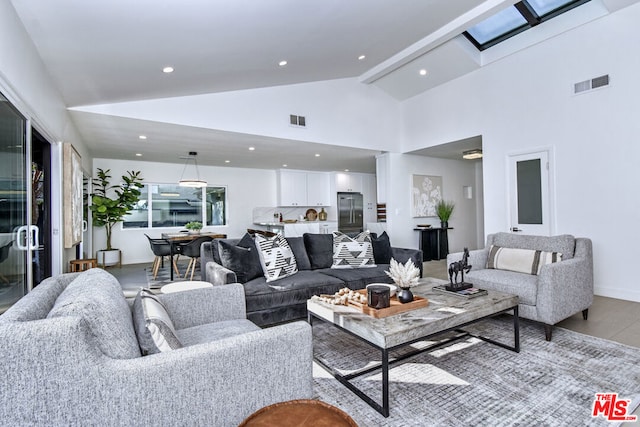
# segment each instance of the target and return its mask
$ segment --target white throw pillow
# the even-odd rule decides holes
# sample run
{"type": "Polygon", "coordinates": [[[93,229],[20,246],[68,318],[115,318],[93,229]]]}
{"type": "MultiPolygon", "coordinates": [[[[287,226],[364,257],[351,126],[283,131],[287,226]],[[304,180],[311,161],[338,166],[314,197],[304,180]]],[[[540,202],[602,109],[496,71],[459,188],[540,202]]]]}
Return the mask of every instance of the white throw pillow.
{"type": "Polygon", "coordinates": [[[296,260],[292,250],[287,241],[281,234],[271,237],[265,237],[256,233],[255,242],[267,283],[273,281],[290,276],[298,272],[296,260]]]}
{"type": "Polygon", "coordinates": [[[335,269],[360,268],[367,268],[376,267],[373,252],[373,248],[369,231],[365,231],[352,238],[336,230],[333,234],[333,263],[331,267],[335,269]]]}
{"type": "Polygon", "coordinates": [[[534,275],[538,275],[544,265],[562,261],[562,254],[558,252],[548,252],[536,250],[508,248],[492,245],[490,248],[487,263],[487,269],[495,269],[506,270],[534,275]]]}
{"type": "Polygon", "coordinates": [[[134,326],[142,354],[147,355],[168,351],[183,347],[176,335],[175,328],[163,303],[159,300],[157,296],[147,289],[141,289],[134,301],[133,313],[134,321],[134,326]]]}

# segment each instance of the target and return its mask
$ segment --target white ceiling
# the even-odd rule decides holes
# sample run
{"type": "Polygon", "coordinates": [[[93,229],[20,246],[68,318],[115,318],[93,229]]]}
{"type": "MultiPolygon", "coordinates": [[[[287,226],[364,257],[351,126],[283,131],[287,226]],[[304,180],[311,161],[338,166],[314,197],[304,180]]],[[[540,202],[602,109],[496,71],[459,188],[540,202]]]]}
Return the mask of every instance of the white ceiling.
{"type": "MultiPolygon", "coordinates": [[[[278,0],[11,0],[68,107],[236,90],[360,76],[363,84],[375,83],[398,99],[406,98],[478,67],[477,61],[462,53],[459,43],[436,49],[494,10],[515,2],[508,0],[324,0],[308,1],[278,0]],[[407,65],[413,61],[425,61],[432,50],[430,69],[438,74],[431,82],[407,83],[407,65]],[[160,69],[169,65],[176,69],[173,74],[163,74],[160,69]],[[286,67],[277,66],[280,60],[289,61],[286,67]]],[[[155,133],[160,142],[153,155],[145,155],[144,160],[175,162],[175,153],[163,155],[162,145],[183,141],[186,149],[200,151],[199,163],[216,165],[225,159],[232,160],[227,165],[242,167],[281,167],[280,154],[285,150],[299,155],[302,169],[374,171],[374,151],[268,138],[84,113],[74,111],[71,116],[94,157],[128,158],[145,145],[123,144],[122,132],[155,133]],[[263,148],[260,164],[243,150],[233,149],[250,142],[263,148]],[[318,150],[324,150],[320,158],[312,158],[318,150]]]]}

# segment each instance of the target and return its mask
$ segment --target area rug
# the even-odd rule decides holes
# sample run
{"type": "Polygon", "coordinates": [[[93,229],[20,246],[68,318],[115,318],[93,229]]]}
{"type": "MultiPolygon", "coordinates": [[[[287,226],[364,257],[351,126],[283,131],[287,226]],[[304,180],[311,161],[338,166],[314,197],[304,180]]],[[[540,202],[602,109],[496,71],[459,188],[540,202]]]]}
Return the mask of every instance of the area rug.
{"type": "MultiPolygon", "coordinates": [[[[314,363],[314,390],[317,398],[340,408],[349,414],[361,427],[388,426],[609,426],[616,424],[605,420],[603,416],[592,417],[592,408],[596,393],[618,393],[619,399],[631,399],[629,414],[640,404],[640,349],[554,327],[552,342],[545,341],[543,329],[540,325],[523,320],[521,324],[521,353],[515,353],[474,338],[468,337],[437,350],[429,351],[407,359],[390,369],[390,416],[385,418],[314,363]]],[[[380,360],[379,352],[363,344],[357,339],[325,323],[317,322],[313,326],[315,354],[330,362],[344,374],[380,360]]],[[[466,328],[509,344],[513,343],[512,320],[511,316],[503,316],[466,328]]],[[[375,372],[354,382],[376,401],[381,402],[381,375],[375,372]]]]}
{"type": "MultiPolygon", "coordinates": [[[[154,280],[151,266],[145,269],[146,273],[148,286],[152,289],[159,288],[167,284],[172,283],[170,276],[170,269],[169,271],[170,263],[166,260],[163,267],[158,269],[157,277],[154,280]]],[[[190,274],[187,278],[176,275],[174,270],[174,278],[173,282],[183,281],[187,280],[201,280],[200,263],[197,263],[194,274],[192,279],[190,274]]],[[[184,275],[188,265],[189,260],[184,258],[182,259],[185,261],[178,261],[178,269],[181,275],[184,275]]]]}

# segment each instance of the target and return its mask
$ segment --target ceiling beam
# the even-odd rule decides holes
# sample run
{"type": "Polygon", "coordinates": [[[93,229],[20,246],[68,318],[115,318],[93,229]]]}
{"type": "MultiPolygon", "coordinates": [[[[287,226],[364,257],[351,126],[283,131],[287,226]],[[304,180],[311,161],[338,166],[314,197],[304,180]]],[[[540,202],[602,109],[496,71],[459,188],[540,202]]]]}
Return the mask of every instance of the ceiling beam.
{"type": "Polygon", "coordinates": [[[370,84],[394,71],[465,31],[472,26],[478,23],[499,11],[508,7],[520,0],[488,0],[456,18],[444,26],[386,60],[359,76],[360,83],[370,84]]]}

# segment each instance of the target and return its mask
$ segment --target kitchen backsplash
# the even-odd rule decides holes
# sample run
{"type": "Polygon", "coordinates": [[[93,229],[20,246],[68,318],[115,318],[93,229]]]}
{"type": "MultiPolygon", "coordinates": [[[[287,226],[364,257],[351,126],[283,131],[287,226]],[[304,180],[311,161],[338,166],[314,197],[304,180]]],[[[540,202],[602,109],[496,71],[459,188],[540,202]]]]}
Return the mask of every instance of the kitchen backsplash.
{"type": "MultiPolygon", "coordinates": [[[[305,216],[309,207],[255,207],[253,210],[253,223],[271,223],[279,221],[279,214],[281,213],[284,220],[300,220],[300,218],[305,216]]],[[[334,210],[330,207],[326,207],[324,208],[328,215],[327,221],[336,221],[336,216],[334,210]]],[[[317,207],[313,207],[318,212],[320,212],[321,208],[317,207]]]]}

